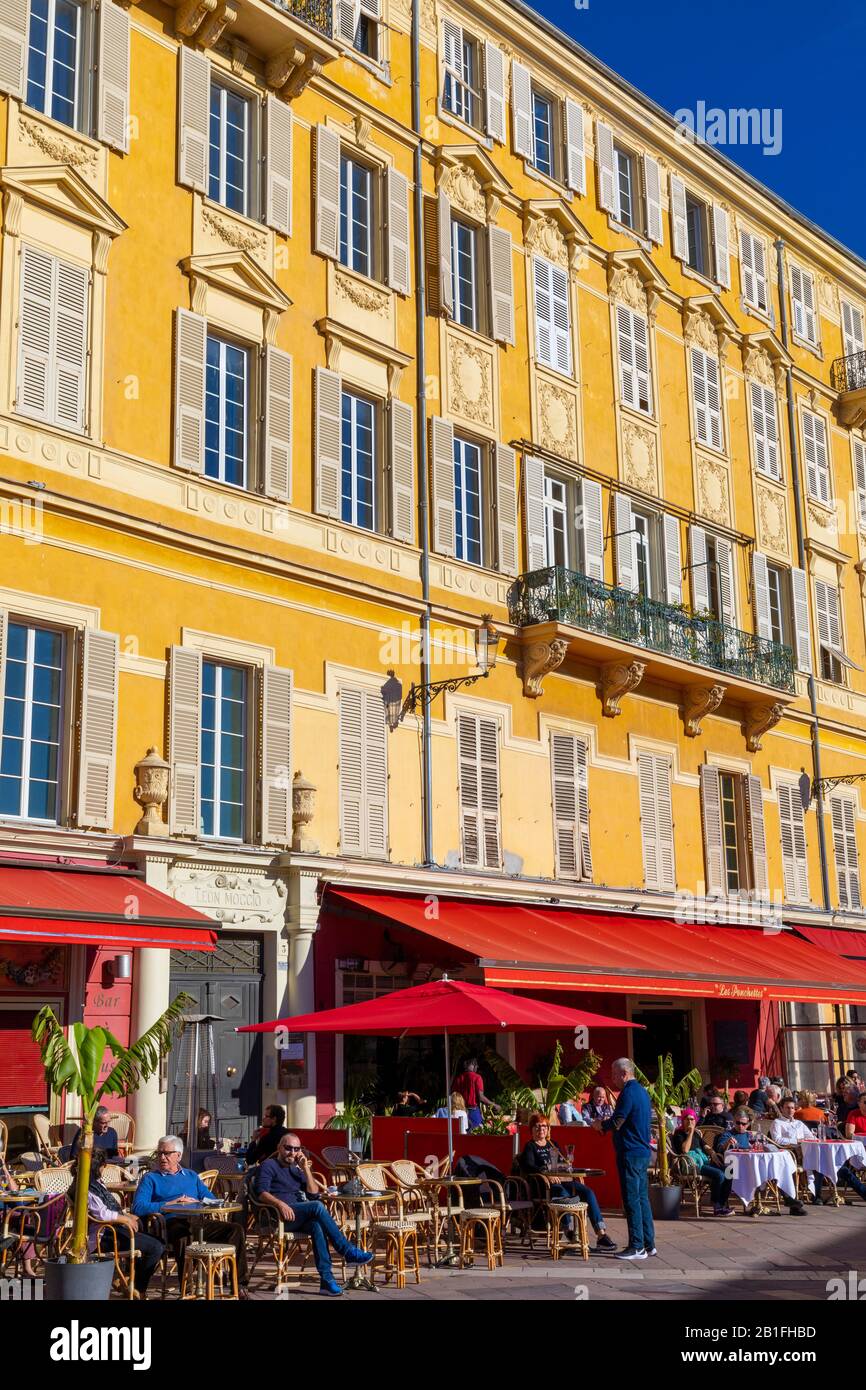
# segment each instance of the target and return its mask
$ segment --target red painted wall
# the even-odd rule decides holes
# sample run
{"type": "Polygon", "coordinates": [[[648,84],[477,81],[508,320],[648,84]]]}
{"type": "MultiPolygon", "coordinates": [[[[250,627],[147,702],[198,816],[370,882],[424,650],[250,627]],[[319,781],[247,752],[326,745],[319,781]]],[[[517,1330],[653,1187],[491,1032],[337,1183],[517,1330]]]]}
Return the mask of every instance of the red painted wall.
{"type": "MultiPolygon", "coordinates": [[[[114,980],[106,967],[106,962],[113,961],[118,953],[117,948],[90,948],[87,952],[86,982],[83,1021],[88,1026],[104,1026],[125,1046],[129,1044],[132,990],[132,980],[114,980]]],[[[124,1112],[127,1108],[127,1099],[118,1097],[106,1097],[104,1102],[114,1109],[124,1112]]],[[[108,1051],[99,1078],[104,1081],[112,1066],[112,1055],[108,1051]]],[[[133,975],[136,967],[136,953],[132,951],[133,975]]]]}

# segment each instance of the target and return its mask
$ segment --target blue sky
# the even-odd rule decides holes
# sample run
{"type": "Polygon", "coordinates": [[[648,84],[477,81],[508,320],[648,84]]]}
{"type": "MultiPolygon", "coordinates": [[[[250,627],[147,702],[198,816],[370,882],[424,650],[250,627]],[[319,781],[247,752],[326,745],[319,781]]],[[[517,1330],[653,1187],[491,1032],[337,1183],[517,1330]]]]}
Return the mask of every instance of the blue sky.
{"type": "Polygon", "coordinates": [[[723,5],[705,0],[589,0],[587,9],[577,9],[573,0],[527,0],[535,8],[667,110],[695,109],[701,99],[708,107],[781,109],[781,152],[766,156],[758,146],[721,146],[723,152],[866,260],[866,155],[863,150],[866,107],[866,3],[855,0],[729,0],[723,5]]]}

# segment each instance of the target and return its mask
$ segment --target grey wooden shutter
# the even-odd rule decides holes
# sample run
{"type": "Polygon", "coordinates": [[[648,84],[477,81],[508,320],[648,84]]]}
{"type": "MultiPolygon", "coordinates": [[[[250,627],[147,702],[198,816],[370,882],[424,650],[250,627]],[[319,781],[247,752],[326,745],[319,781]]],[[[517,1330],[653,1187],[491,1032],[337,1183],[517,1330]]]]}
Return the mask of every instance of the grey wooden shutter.
{"type": "Polygon", "coordinates": [[[566,183],[570,190],[585,195],[586,186],[584,131],[584,112],[581,104],[566,98],[565,111],[566,183]]]}
{"type": "Polygon", "coordinates": [[[840,908],[851,911],[860,911],[862,907],[859,878],[856,833],[856,804],[848,798],[832,797],[830,803],[833,833],[834,851],[840,908]]]}
{"type": "Polygon", "coordinates": [[[454,557],[456,524],[455,495],[454,434],[452,424],[440,417],[433,417],[431,424],[432,447],[431,452],[431,467],[433,518],[433,547],[441,555],[454,557]]]}
{"type": "Polygon", "coordinates": [[[462,859],[464,866],[497,869],[501,866],[499,784],[499,732],[498,721],[460,713],[457,722],[459,777],[459,799],[462,859]]]}
{"type": "Polygon", "coordinates": [[[513,141],[514,153],[531,160],[533,156],[532,125],[532,97],[531,76],[529,70],[522,64],[512,60],[511,71],[511,86],[513,141]]]}
{"type": "Polygon", "coordinates": [[[690,351],[696,436],[699,441],[718,450],[722,448],[721,402],[718,361],[698,347],[692,347],[690,351]]]}
{"type": "Polygon", "coordinates": [[[88,355],[88,329],[90,272],[84,268],[58,259],[56,266],[55,328],[54,341],[54,392],[53,419],[56,424],[80,432],[85,429],[86,409],[86,371],[88,355]]]}
{"type": "Polygon", "coordinates": [[[340,848],[342,853],[359,854],[363,852],[363,690],[341,686],[339,697],[339,785],[340,807],[340,848]]]}
{"type": "Polygon", "coordinates": [[[316,127],[315,156],[315,178],[316,194],[315,219],[315,251],[332,259],[337,259],[339,243],[341,150],[339,137],[325,125],[320,123],[316,127]]]}
{"type": "Polygon", "coordinates": [[[516,457],[515,451],[509,446],[498,444],[495,451],[496,489],[497,568],[508,576],[516,576],[519,568],[519,556],[516,457]]]}
{"type": "Polygon", "coordinates": [[[26,60],[29,25],[29,0],[0,0],[0,90],[18,98],[23,98],[25,86],[26,60]]]}
{"type": "Polygon", "coordinates": [[[755,551],[752,558],[755,617],[757,636],[766,639],[772,639],[772,631],[767,560],[765,556],[759,552],[755,551]]]}
{"type": "Polygon", "coordinates": [[[315,508],[320,515],[336,518],[341,516],[342,416],[342,382],[339,374],[324,368],[316,368],[315,374],[316,453],[315,508]]]}
{"type": "Polygon", "coordinates": [[[389,409],[389,467],[391,534],[396,539],[412,543],[414,539],[415,507],[414,426],[414,414],[412,406],[392,398],[389,409]]]}
{"type": "Polygon", "coordinates": [[[760,898],[768,898],[769,892],[768,863],[761,778],[749,774],[746,778],[752,861],[754,891],[760,898]]]}
{"type": "Polygon", "coordinates": [[[205,194],[208,184],[210,78],[211,65],[208,58],[196,50],[183,46],[180,50],[179,73],[179,129],[178,182],[205,194]]]}
{"type": "Polygon", "coordinates": [[[649,239],[656,244],[663,244],[662,193],[662,187],[660,166],[657,161],[648,155],[644,155],[643,163],[644,169],[644,183],[646,203],[646,232],[649,239]]]}
{"type": "Polygon", "coordinates": [[[667,757],[641,751],[638,757],[640,815],[646,888],[662,891],[675,891],[675,878],[674,849],[670,761],[667,757]]]}
{"type": "Polygon", "coordinates": [[[679,518],[666,512],[663,516],[664,560],[666,600],[669,604],[676,605],[682,603],[682,566],[679,518]]]}
{"type": "Polygon", "coordinates": [[[601,483],[585,477],[581,479],[580,490],[581,526],[583,537],[583,557],[585,573],[589,578],[604,582],[604,532],[601,483]]]}
{"type": "Polygon", "coordinates": [[[265,168],[266,190],[265,204],[267,225],[286,236],[292,234],[293,139],[293,121],[291,109],[287,102],[270,92],[266,100],[266,145],[265,168]]]}
{"type": "Polygon", "coordinates": [[[715,271],[717,282],[724,288],[731,288],[729,230],[728,215],[726,209],[718,204],[713,204],[713,220],[715,271]]]}
{"type": "Polygon", "coordinates": [[[452,225],[452,214],[450,201],[441,190],[437,196],[437,243],[438,273],[437,280],[440,311],[451,317],[454,312],[454,287],[451,249],[452,225]]]}
{"type": "Polygon", "coordinates": [[[291,495],[293,366],[291,356],[276,347],[268,346],[264,354],[264,490],[267,495],[281,501],[288,501],[291,495]]]}
{"type": "Polygon", "coordinates": [[[506,139],[505,68],[505,57],[503,51],[494,44],[488,41],[485,45],[485,70],[486,88],[485,95],[486,133],[497,142],[504,143],[506,139]]]}
{"type": "Polygon", "coordinates": [[[790,902],[809,902],[808,869],[803,811],[799,788],[794,784],[778,783],[778,799],[785,899],[790,902]]]}
{"type": "Polygon", "coordinates": [[[740,243],[741,286],[743,297],[747,304],[758,307],[757,289],[754,260],[754,239],[751,233],[744,230],[741,232],[740,243]]]}
{"type": "Polygon", "coordinates": [[[546,548],[544,492],[545,484],[545,471],[543,461],[533,456],[524,454],[523,465],[524,511],[526,531],[527,566],[529,572],[540,570],[546,567],[548,563],[546,548]]]}
{"type": "Polygon", "coordinates": [[[556,873],[558,877],[592,878],[592,864],[589,831],[589,821],[587,747],[583,741],[570,734],[551,733],[551,766],[552,774],[556,873]]]}
{"type": "Polygon", "coordinates": [[[24,243],[21,248],[21,290],[18,347],[18,366],[16,392],[16,409],[21,413],[45,420],[50,418],[52,404],[54,296],[54,259],[44,252],[24,243]]]}
{"type": "Polygon", "coordinates": [[[266,664],[262,671],[261,698],[262,756],[261,779],[261,830],[263,844],[290,847],[292,840],[292,713],[293,673],[289,670],[266,664]]]}
{"type": "Polygon", "coordinates": [[[852,436],[852,447],[855,484],[857,493],[859,525],[861,531],[866,531],[866,441],[857,438],[852,436]]]}
{"type": "Polygon", "coordinates": [[[199,474],[204,472],[205,434],[205,396],[207,323],[204,317],[183,309],[175,309],[175,423],[174,466],[199,474]]]}
{"type": "Polygon", "coordinates": [[[360,15],[360,0],[335,0],[337,27],[339,37],[342,41],[350,46],[354,46],[360,15]]]}
{"type": "Polygon", "coordinates": [[[618,202],[614,163],[614,140],[611,128],[598,120],[596,124],[596,144],[598,191],[598,200],[601,207],[613,215],[618,216],[618,202]]]}
{"type": "Polygon", "coordinates": [[[749,386],[753,440],[755,452],[755,465],[758,471],[777,480],[781,477],[781,467],[779,453],[777,409],[776,395],[772,388],[763,385],[756,381],[750,381],[749,386]]]}
{"type": "Polygon", "coordinates": [[[808,595],[808,582],[805,569],[791,568],[792,601],[795,637],[795,649],[797,669],[810,675],[813,669],[812,661],[811,632],[808,595]]]}
{"type": "Polygon", "coordinates": [[[686,195],[684,182],[673,174],[669,181],[673,255],[682,261],[688,261],[688,238],[686,214],[686,195]]]}
{"type": "Polygon", "coordinates": [[[172,645],[169,668],[169,759],[171,767],[170,832],[197,836],[200,832],[201,822],[200,760],[202,665],[201,654],[197,650],[172,645]]]}
{"type": "Polygon", "coordinates": [[[701,764],[699,769],[703,827],[705,864],[708,893],[719,894],[725,892],[724,857],[722,830],[720,781],[718,769],[706,764],[701,764]]]}
{"type": "Polygon", "coordinates": [[[709,608],[709,585],[706,536],[704,529],[693,524],[689,529],[690,561],[690,577],[692,608],[697,613],[706,612],[709,608]]]}
{"type": "Polygon", "coordinates": [[[109,830],[113,827],[117,723],[119,641],[116,634],[85,629],[82,639],[82,664],[78,788],[76,823],[78,828],[109,830]]]}
{"type": "Polygon", "coordinates": [[[478,725],[481,829],[484,868],[498,870],[501,866],[499,759],[499,725],[495,719],[479,718],[478,725]]]}
{"type": "Polygon", "coordinates": [[[364,690],[363,695],[364,735],[364,784],[365,852],[372,857],[383,858],[387,856],[388,844],[388,815],[387,729],[380,691],[364,690]]]}
{"type": "Polygon", "coordinates": [[[806,469],[808,491],[815,499],[828,504],[832,493],[828,457],[826,431],[824,421],[821,417],[804,410],[802,419],[803,425],[804,454],[806,469]]]}
{"type": "Polygon", "coordinates": [[[390,167],[387,172],[388,244],[388,286],[402,295],[408,295],[410,291],[409,189],[408,181],[404,175],[390,167]]]}
{"type": "Polygon", "coordinates": [[[737,627],[737,611],[733,548],[732,543],[725,538],[717,537],[715,543],[719,577],[720,597],[722,611],[721,619],[727,626],[737,627]]]}
{"type": "Polygon", "coordinates": [[[617,492],[614,496],[614,518],[617,583],[619,587],[632,592],[637,592],[636,546],[632,510],[629,497],[617,492]]]}
{"type": "Polygon", "coordinates": [[[494,338],[499,342],[515,345],[515,329],[512,238],[507,230],[491,225],[488,230],[491,297],[491,319],[494,338]]]}
{"type": "Polygon", "coordinates": [[[102,0],[99,23],[97,118],[97,138],[118,151],[128,153],[129,94],[130,84],[130,19],[128,13],[110,0],[102,0]]]}

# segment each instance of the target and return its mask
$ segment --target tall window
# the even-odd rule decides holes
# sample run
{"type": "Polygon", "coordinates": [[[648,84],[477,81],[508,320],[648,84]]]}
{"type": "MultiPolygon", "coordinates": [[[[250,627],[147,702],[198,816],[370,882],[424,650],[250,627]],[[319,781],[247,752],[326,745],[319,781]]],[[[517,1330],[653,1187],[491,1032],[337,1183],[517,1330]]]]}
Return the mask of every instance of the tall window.
{"type": "Polygon", "coordinates": [[[727,891],[732,893],[747,885],[744,876],[743,840],[740,823],[742,814],[739,808],[739,779],[736,775],[722,773],[719,778],[721,798],[722,828],[725,879],[727,891]]]}
{"type": "Polygon", "coordinates": [[[371,168],[343,155],[340,164],[340,233],[339,258],[342,264],[367,276],[373,276],[373,173],[371,168]]]}
{"type": "Polygon", "coordinates": [[[341,482],[341,515],[343,521],[370,530],[376,530],[376,420],[375,407],[372,402],[360,396],[344,391],[342,397],[342,459],[341,482]]]}
{"type": "Polygon", "coordinates": [[[60,632],[10,621],[8,625],[8,644],[0,742],[0,815],[53,822],[57,822],[59,811],[62,710],[64,678],[64,638],[60,632]]]}
{"type": "Polygon", "coordinates": [[[569,489],[567,481],[545,471],[544,482],[544,521],[546,565],[571,568],[569,509],[568,496],[569,489]]]}
{"type": "Polygon", "coordinates": [[[686,198],[686,219],[688,254],[687,258],[690,266],[700,274],[711,275],[708,211],[706,204],[687,193],[686,198]]]}
{"type": "Polygon", "coordinates": [[[770,628],[772,640],[778,644],[790,645],[790,627],[789,604],[787,600],[787,574],[776,566],[767,565],[770,628]]]}
{"type": "Polygon", "coordinates": [[[249,351],[213,335],[207,336],[205,416],[205,476],[240,487],[246,486],[248,446],[247,425],[249,390],[249,351]]]}
{"type": "Polygon", "coordinates": [[[572,375],[572,345],[570,303],[570,283],[567,271],[542,257],[534,255],[532,264],[535,292],[536,356],[541,363],[567,375],[572,375]]]}
{"type": "Polygon", "coordinates": [[[452,218],[452,244],[451,249],[454,292],[454,318],[459,324],[477,331],[479,327],[479,300],[478,231],[457,219],[452,218]]]}
{"type": "Polygon", "coordinates": [[[652,395],[650,373],[649,335],[647,319],[622,304],[618,304],[616,310],[619,365],[620,371],[620,392],[622,403],[648,414],[652,414],[652,395]]]}
{"type": "Polygon", "coordinates": [[[455,487],[455,551],[457,559],[479,565],[483,564],[483,539],[482,516],[483,492],[483,456],[481,446],[455,436],[454,443],[455,487]]]}
{"type": "Polygon", "coordinates": [[[554,106],[552,100],[539,92],[533,90],[532,99],[532,162],[539,171],[551,177],[555,176],[554,152],[555,144],[555,127],[554,106]]]}
{"type": "Polygon", "coordinates": [[[250,212],[249,197],[250,143],[250,102],[231,89],[212,81],[210,97],[209,170],[208,193],[212,199],[233,210],[246,215],[250,212]]]}
{"type": "Polygon", "coordinates": [[[790,271],[793,329],[796,336],[810,345],[818,345],[818,320],[815,301],[815,283],[812,274],[793,264],[790,271]]]}
{"type": "Polygon", "coordinates": [[[769,297],[766,273],[765,245],[762,238],[743,229],[741,233],[741,273],[743,297],[747,304],[766,314],[769,308],[769,297]]]}
{"type": "Polygon", "coordinates": [[[204,661],[202,667],[201,775],[201,811],[202,833],[207,836],[238,840],[244,840],[246,821],[248,736],[247,672],[242,668],[204,661]]]}
{"type": "Polygon", "coordinates": [[[479,93],[479,47],[476,41],[468,36],[454,24],[445,23],[445,76],[443,102],[446,109],[469,125],[480,128],[481,118],[481,105],[479,93]]]}
{"type": "Polygon", "coordinates": [[[80,80],[83,14],[82,6],[70,0],[31,0],[27,69],[27,105],[71,127],[78,125],[80,110],[80,80]]]}
{"type": "Polygon", "coordinates": [[[617,145],[614,148],[614,163],[618,211],[618,220],[624,225],[637,230],[639,218],[634,159],[628,151],[617,145]]]}

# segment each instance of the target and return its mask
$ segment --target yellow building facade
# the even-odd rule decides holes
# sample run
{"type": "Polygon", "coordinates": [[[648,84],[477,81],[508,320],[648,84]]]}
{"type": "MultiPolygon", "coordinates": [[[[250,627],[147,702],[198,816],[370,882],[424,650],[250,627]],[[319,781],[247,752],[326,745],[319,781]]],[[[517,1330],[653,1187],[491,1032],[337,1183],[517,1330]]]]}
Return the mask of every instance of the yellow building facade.
{"type": "MultiPolygon", "coordinates": [[[[829,1054],[856,1064],[861,1010],[791,969],[769,991],[743,970],[726,990],[676,969],[680,937],[713,904],[719,922],[771,939],[778,926],[862,930],[863,788],[819,782],[866,771],[866,264],[729,163],[522,4],[413,0],[182,0],[181,4],[1,3],[0,414],[4,732],[0,773],[0,845],[10,864],[122,866],[220,924],[216,956],[144,948],[126,984],[94,947],[76,946],[48,975],[17,937],[0,999],[10,1029],[49,996],[72,1018],[121,1015],[134,1032],[185,986],[220,1020],[215,1067],[223,1133],[242,1134],[265,1102],[288,1096],[295,1124],[311,1125],[343,1098],[346,1074],[373,1064],[298,1040],[271,1056],[239,1051],[233,1024],[362,998],[445,969],[596,1005],[649,1025],[648,1038],[709,1071],[736,1065],[744,1085],[773,1060],[822,1088],[829,1054]],[[626,940],[622,917],[669,925],[665,958],[608,968],[604,955],[545,956],[530,918],[521,939],[481,948],[451,925],[451,904],[599,913],[626,940]],[[391,669],[399,683],[458,682],[389,727],[382,691],[391,669]],[[501,639],[493,670],[470,686],[485,616],[501,639]],[[394,894],[428,903],[429,935],[388,913],[394,894]],[[826,792],[803,811],[802,773],[826,792]],[[379,914],[344,895],[379,893],[379,914]]],[[[156,1137],[170,1120],[179,1076],[165,1076],[132,1102],[141,1134],[156,1137]]]]}

